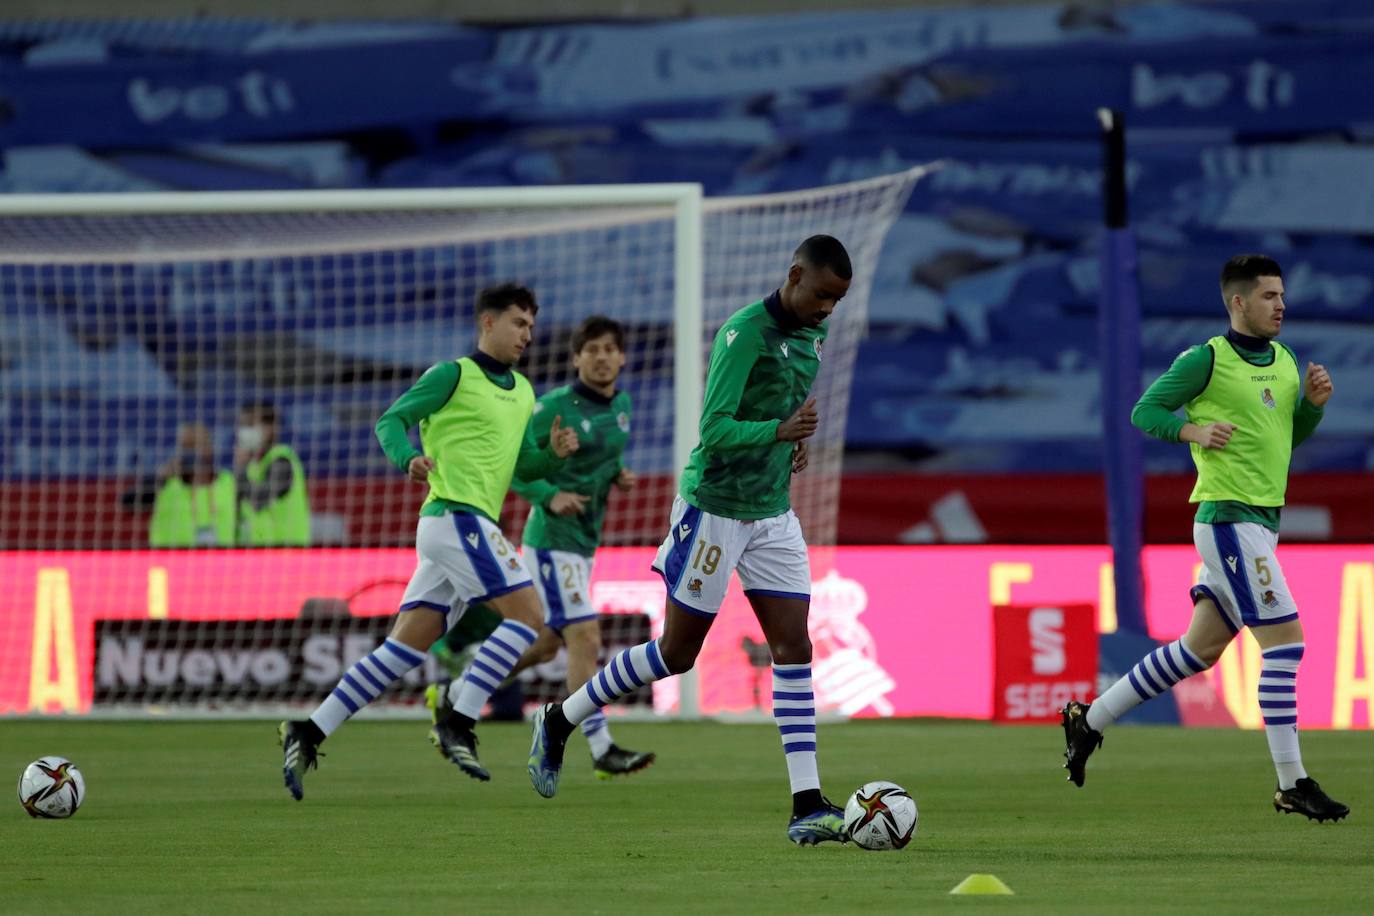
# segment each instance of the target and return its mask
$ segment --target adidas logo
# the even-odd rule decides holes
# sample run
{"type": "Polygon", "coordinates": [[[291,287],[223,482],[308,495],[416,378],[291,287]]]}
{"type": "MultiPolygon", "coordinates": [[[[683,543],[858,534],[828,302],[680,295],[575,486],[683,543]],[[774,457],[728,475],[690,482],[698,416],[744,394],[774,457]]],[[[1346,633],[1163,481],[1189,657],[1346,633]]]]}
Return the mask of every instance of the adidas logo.
{"type": "Polygon", "coordinates": [[[1225,559],[1228,566],[1232,574],[1237,573],[1237,566],[1238,558],[1235,556],[1227,556],[1225,559]]]}
{"type": "Polygon", "coordinates": [[[478,534],[472,533],[465,536],[466,541],[474,548],[477,547],[480,539],[478,534]]]}
{"type": "Polygon", "coordinates": [[[732,329],[727,331],[725,337],[727,347],[731,346],[738,334],[737,330],[732,329]]]}
{"type": "Polygon", "coordinates": [[[678,530],[680,540],[685,541],[691,533],[691,527],[685,524],[680,524],[678,530]]]}

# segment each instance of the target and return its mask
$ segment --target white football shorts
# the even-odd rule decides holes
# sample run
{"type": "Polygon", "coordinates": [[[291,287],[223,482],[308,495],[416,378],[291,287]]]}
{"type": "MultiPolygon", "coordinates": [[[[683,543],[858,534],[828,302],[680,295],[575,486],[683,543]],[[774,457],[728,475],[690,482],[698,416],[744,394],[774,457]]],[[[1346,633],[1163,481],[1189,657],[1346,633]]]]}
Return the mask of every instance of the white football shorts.
{"type": "Polygon", "coordinates": [[[564,551],[536,548],[527,544],[522,546],[522,555],[532,574],[535,588],[544,604],[546,625],[558,632],[570,624],[594,619],[598,616],[590,600],[590,581],[593,559],[576,553],[564,551]]]}
{"type": "Polygon", "coordinates": [[[1275,624],[1297,619],[1298,612],[1275,554],[1278,538],[1276,533],[1264,526],[1248,522],[1212,524],[1194,523],[1194,542],[1204,564],[1198,582],[1189,592],[1195,603],[1203,597],[1210,598],[1220,609],[1225,622],[1234,634],[1242,627],[1275,624]]]}
{"type": "Polygon", "coordinates": [[[673,503],[670,531],[658,550],[653,567],[663,578],[671,601],[697,616],[714,617],[724,600],[732,572],[737,572],[746,595],[763,595],[810,600],[811,583],[808,552],[798,519],[793,511],[765,519],[746,521],[713,515],[689,504],[679,494],[673,503]]]}
{"type": "Polygon", "coordinates": [[[418,522],[416,539],[417,567],[406,588],[399,609],[427,608],[445,614],[448,627],[455,624],[467,607],[532,584],[530,576],[517,550],[491,521],[475,513],[449,512],[442,516],[422,516],[418,522]]]}

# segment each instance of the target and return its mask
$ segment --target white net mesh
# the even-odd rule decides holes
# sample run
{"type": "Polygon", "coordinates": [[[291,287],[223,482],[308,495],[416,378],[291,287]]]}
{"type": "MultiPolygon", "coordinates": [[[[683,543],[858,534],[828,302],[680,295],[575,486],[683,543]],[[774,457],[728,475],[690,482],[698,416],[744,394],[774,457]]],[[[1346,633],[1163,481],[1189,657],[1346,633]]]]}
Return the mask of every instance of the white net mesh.
{"type": "MultiPolygon", "coordinates": [[[[541,308],[524,370],[538,392],[570,380],[570,331],[588,314],[605,313],[627,325],[629,358],[622,380],[636,411],[625,462],[641,476],[637,490],[612,497],[604,543],[628,548],[599,554],[591,597],[602,610],[660,624],[662,589],[648,577],[643,551],[660,542],[674,488],[673,425],[679,411],[697,411],[673,389],[674,218],[670,204],[640,207],[536,209],[517,207],[322,212],[12,216],[0,222],[0,424],[0,563],[9,588],[0,602],[0,713],[87,710],[92,702],[233,709],[317,700],[346,666],[378,642],[412,567],[415,516],[424,493],[387,462],[371,431],[376,418],[427,366],[474,349],[472,303],[481,287],[513,280],[535,289],[541,308]],[[311,548],[148,550],[151,508],[166,480],[180,477],[209,490],[216,471],[233,470],[235,418],[248,402],[272,403],[281,439],[299,454],[309,489],[311,548]],[[199,479],[181,459],[201,426],[214,461],[199,479]]],[[[817,393],[823,422],[792,496],[812,544],[833,544],[849,382],[879,248],[919,173],[794,194],[708,201],[703,217],[704,347],[729,313],[777,288],[797,242],[819,231],[841,238],[854,260],[855,282],[832,322],[817,393]]],[[[517,540],[526,508],[511,500],[502,523],[517,540]]],[[[429,669],[387,696],[411,704],[429,669]]],[[[654,705],[669,711],[677,698],[665,692],[654,705]]]]}

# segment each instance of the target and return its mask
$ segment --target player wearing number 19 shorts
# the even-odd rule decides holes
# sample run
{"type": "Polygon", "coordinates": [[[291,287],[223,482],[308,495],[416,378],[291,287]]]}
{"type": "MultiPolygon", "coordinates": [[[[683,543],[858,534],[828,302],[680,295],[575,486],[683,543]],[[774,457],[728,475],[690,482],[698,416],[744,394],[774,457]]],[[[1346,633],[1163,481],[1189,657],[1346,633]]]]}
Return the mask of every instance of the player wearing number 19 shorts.
{"type": "Polygon", "coordinates": [[[1227,261],[1219,279],[1231,323],[1228,332],[1183,352],[1139,400],[1132,414],[1133,425],[1168,442],[1189,442],[1199,476],[1190,501],[1199,504],[1192,535],[1202,561],[1202,575],[1191,591],[1193,620],[1184,636],[1150,653],[1089,706],[1071,701],[1063,711],[1068,779],[1082,787],[1088,757],[1102,742],[1102,731],[1130,709],[1213,665],[1242,626],[1250,628],[1264,655],[1257,697],[1278,782],[1272,800],[1277,811],[1298,813],[1319,821],[1346,817],[1349,807],[1328,797],[1302,766],[1297,727],[1297,670],[1305,649],[1298,611],[1275,553],[1292,449],[1315,431],[1333,387],[1325,367],[1309,363],[1304,376],[1291,349],[1277,340],[1286,309],[1281,267],[1267,256],[1241,255],[1227,261]],[[1172,413],[1184,407],[1186,422],[1172,413]]]}
{"type": "Polygon", "coordinates": [[[774,715],[779,728],[794,800],[787,836],[803,846],[825,840],[843,841],[843,813],[822,797],[817,769],[815,711],[807,621],[811,583],[806,545],[789,499],[790,477],[807,465],[806,440],[816,431],[817,415],[809,392],[820,366],[826,320],[850,287],[852,268],[845,248],[831,236],[811,236],[795,252],[781,289],[730,316],[713,340],[700,426],[700,443],[693,451],[671,513],[669,531],[653,564],[667,585],[664,633],[659,639],[625,650],[562,704],[550,704],[536,713],[529,770],[534,789],[547,798],[555,794],[566,739],[575,725],[629,690],[690,669],[725,595],[731,574],[737,573],[773,653],[774,715]]]}

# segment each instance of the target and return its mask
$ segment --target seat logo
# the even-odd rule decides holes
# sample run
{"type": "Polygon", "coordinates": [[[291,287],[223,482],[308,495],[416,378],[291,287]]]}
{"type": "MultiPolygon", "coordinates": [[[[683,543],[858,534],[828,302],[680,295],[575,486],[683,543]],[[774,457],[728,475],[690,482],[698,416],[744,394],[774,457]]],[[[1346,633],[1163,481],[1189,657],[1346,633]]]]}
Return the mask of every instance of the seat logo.
{"type": "Polygon", "coordinates": [[[1028,617],[1028,624],[1032,654],[1032,669],[1036,675],[1055,675],[1063,672],[1067,663],[1063,630],[1064,614],[1061,608],[1044,607],[1033,609],[1028,617]]]}

